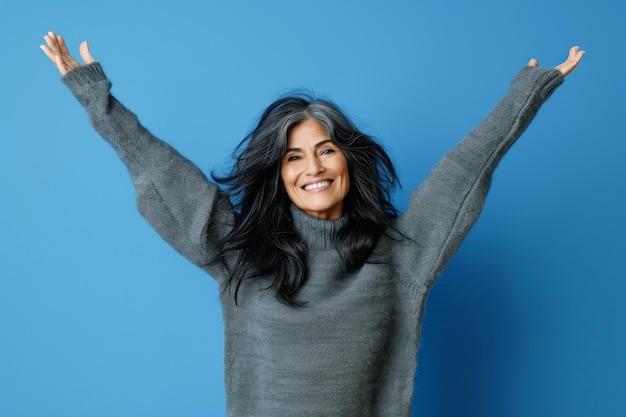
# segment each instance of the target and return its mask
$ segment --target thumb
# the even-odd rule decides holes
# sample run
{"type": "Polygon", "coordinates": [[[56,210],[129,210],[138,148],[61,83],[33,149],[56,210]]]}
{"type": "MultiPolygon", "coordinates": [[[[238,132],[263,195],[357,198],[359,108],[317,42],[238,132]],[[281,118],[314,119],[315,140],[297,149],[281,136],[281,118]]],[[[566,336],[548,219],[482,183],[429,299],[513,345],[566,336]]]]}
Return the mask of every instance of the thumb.
{"type": "Polygon", "coordinates": [[[85,64],[89,64],[95,62],[95,60],[92,55],[89,49],[89,47],[87,41],[84,41],[80,44],[79,51],[82,59],[85,64]]]}
{"type": "Polygon", "coordinates": [[[537,59],[533,58],[529,61],[528,66],[535,67],[539,66],[538,65],[538,63],[537,59]]]}

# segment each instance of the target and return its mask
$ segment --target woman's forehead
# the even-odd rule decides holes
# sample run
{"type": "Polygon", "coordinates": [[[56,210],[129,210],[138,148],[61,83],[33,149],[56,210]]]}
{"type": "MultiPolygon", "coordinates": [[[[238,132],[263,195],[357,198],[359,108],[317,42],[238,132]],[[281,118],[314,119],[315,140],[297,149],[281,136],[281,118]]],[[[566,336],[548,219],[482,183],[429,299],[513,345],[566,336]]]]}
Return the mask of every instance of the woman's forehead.
{"type": "Polygon", "coordinates": [[[317,120],[309,118],[293,126],[288,135],[287,140],[287,146],[288,148],[308,146],[315,146],[321,141],[327,141],[330,139],[329,134],[324,126],[317,120]]]}

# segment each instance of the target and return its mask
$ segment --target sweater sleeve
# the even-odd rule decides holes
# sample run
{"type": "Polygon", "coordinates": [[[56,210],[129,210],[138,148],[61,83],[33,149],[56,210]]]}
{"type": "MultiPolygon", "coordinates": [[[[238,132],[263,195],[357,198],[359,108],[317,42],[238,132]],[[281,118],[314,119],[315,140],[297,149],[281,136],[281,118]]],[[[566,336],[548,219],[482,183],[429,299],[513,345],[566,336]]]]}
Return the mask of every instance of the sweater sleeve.
{"type": "Polygon", "coordinates": [[[140,213],[161,236],[176,250],[195,264],[203,268],[217,279],[223,279],[227,274],[226,266],[218,257],[218,240],[227,233],[232,222],[233,212],[230,203],[197,167],[166,143],[158,139],[142,126],[135,115],[126,108],[110,94],[111,83],[106,77],[99,62],[82,66],[67,73],[62,79],[86,110],[92,124],[101,136],[110,143],[128,169],[136,190],[137,204],[140,213]]]}
{"type": "Polygon", "coordinates": [[[522,69],[512,82],[509,90],[485,119],[474,129],[435,166],[425,181],[411,194],[407,211],[398,219],[397,227],[418,245],[418,254],[413,253],[412,257],[419,256],[426,285],[430,286],[454,254],[480,213],[490,184],[493,171],[501,158],[528,126],[540,107],[557,87],[563,82],[564,78],[558,70],[537,68],[528,66],[522,69]]]}

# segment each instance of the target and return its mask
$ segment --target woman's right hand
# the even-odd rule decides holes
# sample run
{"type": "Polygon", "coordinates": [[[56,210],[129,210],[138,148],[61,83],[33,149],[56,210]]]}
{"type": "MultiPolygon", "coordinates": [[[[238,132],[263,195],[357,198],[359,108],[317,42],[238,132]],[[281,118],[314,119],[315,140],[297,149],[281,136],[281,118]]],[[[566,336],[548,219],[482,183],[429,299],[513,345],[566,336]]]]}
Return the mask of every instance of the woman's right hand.
{"type": "MultiPolygon", "coordinates": [[[[46,45],[40,45],[40,47],[46,55],[55,65],[61,74],[62,76],[72,70],[81,66],[81,64],[72,57],[69,52],[62,36],[57,35],[53,32],[49,32],[44,38],[46,45]]],[[[95,60],[91,54],[87,42],[85,40],[80,44],[79,51],[84,64],[89,64],[95,62],[95,60]]]]}

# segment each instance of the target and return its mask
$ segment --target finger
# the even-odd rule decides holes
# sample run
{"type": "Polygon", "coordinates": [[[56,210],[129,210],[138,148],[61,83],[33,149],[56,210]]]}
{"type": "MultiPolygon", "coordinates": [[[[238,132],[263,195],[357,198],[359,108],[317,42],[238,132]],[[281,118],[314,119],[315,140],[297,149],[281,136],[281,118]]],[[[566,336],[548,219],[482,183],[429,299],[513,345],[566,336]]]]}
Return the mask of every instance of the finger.
{"type": "Polygon", "coordinates": [[[52,62],[56,64],[56,60],[55,55],[51,49],[46,45],[40,45],[40,48],[44,53],[52,62]]]}
{"type": "Polygon", "coordinates": [[[577,50],[577,51],[573,59],[573,60],[577,66],[579,62],[580,62],[583,57],[585,53],[585,51],[583,51],[577,50]]]}
{"type": "Polygon", "coordinates": [[[70,55],[69,51],[68,50],[63,37],[59,35],[57,38],[59,46],[60,53],[63,55],[70,55]]]}
{"type": "Polygon", "coordinates": [[[82,59],[85,64],[89,64],[95,62],[95,60],[92,55],[89,48],[87,41],[84,41],[80,43],[79,51],[82,59]]]}
{"type": "Polygon", "coordinates": [[[66,63],[62,58],[60,55],[55,55],[55,63],[57,67],[61,74],[61,75],[65,75],[69,70],[69,69],[66,63]]]}
{"type": "Polygon", "coordinates": [[[533,58],[529,61],[528,66],[535,67],[539,66],[538,65],[538,63],[537,59],[533,58]]]}
{"type": "Polygon", "coordinates": [[[54,32],[50,31],[47,35],[47,39],[51,40],[50,41],[48,45],[52,47],[52,49],[57,51],[58,53],[59,47],[59,42],[57,36],[54,32]]]}
{"type": "Polygon", "coordinates": [[[53,53],[57,53],[58,51],[58,46],[56,40],[56,38],[54,38],[49,34],[52,32],[48,32],[50,33],[46,35],[45,34],[44,39],[49,50],[53,52],[53,53]]]}
{"type": "Polygon", "coordinates": [[[579,46],[574,46],[570,48],[568,56],[568,61],[570,60],[574,60],[578,52],[579,48],[579,46]]]}

